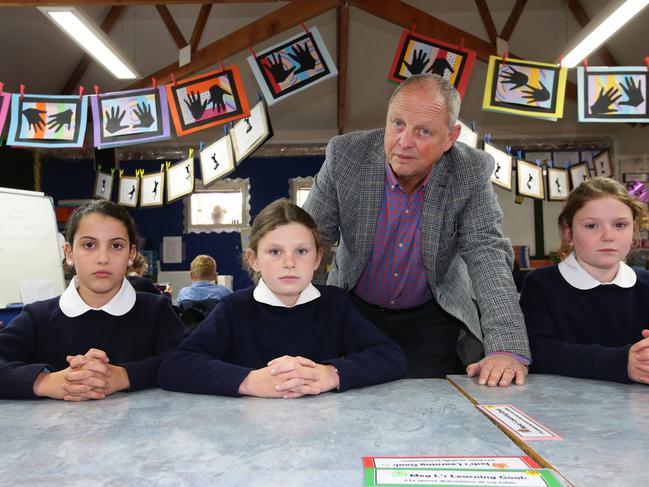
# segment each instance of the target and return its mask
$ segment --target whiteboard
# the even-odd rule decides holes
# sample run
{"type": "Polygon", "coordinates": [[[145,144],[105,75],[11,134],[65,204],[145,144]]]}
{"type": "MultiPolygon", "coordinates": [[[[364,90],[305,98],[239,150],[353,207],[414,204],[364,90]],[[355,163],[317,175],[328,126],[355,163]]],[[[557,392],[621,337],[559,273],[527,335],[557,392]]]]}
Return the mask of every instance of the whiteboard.
{"type": "Polygon", "coordinates": [[[51,280],[57,296],[64,291],[65,285],[57,238],[57,230],[55,214],[51,201],[41,193],[0,187],[0,307],[21,301],[20,280],[51,280]]]}

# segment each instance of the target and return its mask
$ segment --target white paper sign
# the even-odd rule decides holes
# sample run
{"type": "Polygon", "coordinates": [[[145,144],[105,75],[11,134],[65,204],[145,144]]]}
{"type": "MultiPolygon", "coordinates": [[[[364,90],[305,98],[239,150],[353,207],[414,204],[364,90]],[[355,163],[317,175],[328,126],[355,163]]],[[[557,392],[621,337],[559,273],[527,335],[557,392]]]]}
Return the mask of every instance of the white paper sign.
{"type": "Polygon", "coordinates": [[[163,237],[163,242],[162,263],[182,263],[182,237],[178,236],[168,237],[163,237]]]}
{"type": "Polygon", "coordinates": [[[514,406],[509,404],[503,405],[478,405],[477,407],[524,441],[537,440],[562,440],[559,436],[514,406]]]}

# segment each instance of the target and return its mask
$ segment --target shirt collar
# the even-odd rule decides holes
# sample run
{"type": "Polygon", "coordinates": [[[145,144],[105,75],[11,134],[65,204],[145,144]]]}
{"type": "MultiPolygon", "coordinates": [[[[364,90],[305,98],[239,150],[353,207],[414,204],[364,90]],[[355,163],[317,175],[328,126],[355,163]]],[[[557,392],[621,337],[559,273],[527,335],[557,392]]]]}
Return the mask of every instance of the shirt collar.
{"type": "Polygon", "coordinates": [[[88,305],[81,297],[78,292],[78,276],[74,276],[69,285],[59,298],[59,306],[64,314],[69,317],[76,317],[81,315],[90,310],[100,310],[114,316],[120,316],[124,315],[132,309],[136,300],[136,292],[126,278],[123,279],[120,289],[116,295],[107,303],[101,307],[95,308],[88,305]]]}
{"type": "Polygon", "coordinates": [[[215,282],[210,281],[194,281],[192,284],[192,286],[197,287],[209,287],[215,284],[213,283],[215,282]]]}
{"type": "Polygon", "coordinates": [[[311,283],[301,292],[296,302],[293,306],[288,306],[281,301],[265,283],[260,277],[259,283],[253,292],[253,296],[256,301],[268,305],[280,307],[294,307],[318,299],[321,295],[317,288],[311,283]]]}
{"type": "Polygon", "coordinates": [[[576,288],[582,290],[589,290],[601,285],[616,285],[623,288],[629,288],[635,285],[637,278],[636,273],[628,265],[623,262],[619,263],[618,271],[614,279],[609,283],[602,283],[589,274],[580,264],[577,260],[573,251],[568,257],[561,262],[558,266],[559,271],[564,279],[571,285],[576,288]]]}
{"type": "MultiPolygon", "coordinates": [[[[389,163],[386,158],[386,179],[388,184],[392,190],[394,190],[401,187],[389,163]]],[[[420,186],[417,190],[418,191],[426,188],[432,174],[432,168],[420,186]]]]}

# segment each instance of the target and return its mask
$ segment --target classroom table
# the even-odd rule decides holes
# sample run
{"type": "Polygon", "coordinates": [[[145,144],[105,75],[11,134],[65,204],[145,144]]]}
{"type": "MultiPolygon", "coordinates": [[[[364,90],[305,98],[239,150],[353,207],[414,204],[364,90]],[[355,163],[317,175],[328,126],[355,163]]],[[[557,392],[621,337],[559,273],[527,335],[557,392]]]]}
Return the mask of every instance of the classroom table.
{"type": "Polygon", "coordinates": [[[521,445],[538,463],[550,465],[577,487],[599,486],[619,486],[628,487],[649,485],[649,474],[646,467],[649,448],[649,386],[638,384],[626,384],[549,375],[530,374],[524,386],[511,386],[507,388],[490,388],[478,385],[477,380],[458,375],[449,376],[449,380],[462,390],[475,404],[512,404],[562,438],[556,441],[529,441],[521,445]]]}
{"type": "Polygon", "coordinates": [[[447,381],[439,379],[411,379],[360,389],[292,400],[250,398],[233,398],[175,393],[154,389],[132,393],[119,393],[101,401],[74,403],[51,400],[21,401],[0,400],[0,421],[4,452],[0,458],[3,485],[215,485],[231,487],[259,485],[270,486],[309,486],[346,487],[363,485],[362,456],[418,456],[435,455],[520,456],[524,453],[447,381]]]}

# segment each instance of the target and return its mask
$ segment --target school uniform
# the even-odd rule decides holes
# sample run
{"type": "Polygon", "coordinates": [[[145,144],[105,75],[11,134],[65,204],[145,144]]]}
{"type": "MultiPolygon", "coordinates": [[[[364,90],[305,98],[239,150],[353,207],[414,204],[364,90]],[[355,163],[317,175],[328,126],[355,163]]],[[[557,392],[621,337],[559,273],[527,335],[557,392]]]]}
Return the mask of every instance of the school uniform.
{"type": "Polygon", "coordinates": [[[318,363],[332,365],[339,371],[340,391],[404,378],[406,371],[404,355],[400,348],[357,311],[346,290],[331,286],[309,286],[303,290],[294,306],[286,307],[261,279],[258,286],[235,292],[223,298],[198,329],[165,358],[159,373],[159,385],[165,389],[186,392],[232,396],[239,396],[238,387],[252,370],[264,368],[270,360],[286,355],[306,357],[318,363]]]}
{"type": "Polygon", "coordinates": [[[573,253],[559,264],[535,270],[525,280],[520,298],[520,302],[525,318],[533,359],[530,372],[556,374],[629,383],[627,368],[629,347],[642,339],[641,331],[649,326],[649,272],[641,270],[635,271],[621,261],[616,277],[611,283],[600,283],[579,264],[573,253]]]}
{"type": "Polygon", "coordinates": [[[160,295],[136,292],[125,278],[120,289],[110,301],[100,308],[92,308],[84,302],[77,290],[79,278],[75,277],[61,296],[27,305],[22,313],[15,318],[8,327],[0,331],[0,398],[23,399],[36,397],[33,392],[33,385],[38,375],[44,371],[55,372],[69,367],[65,356],[84,354],[91,348],[101,349],[109,356],[110,364],[124,367],[129,375],[130,391],[156,386],[156,376],[163,355],[183,340],[186,330],[166,299],[160,295]]]}

